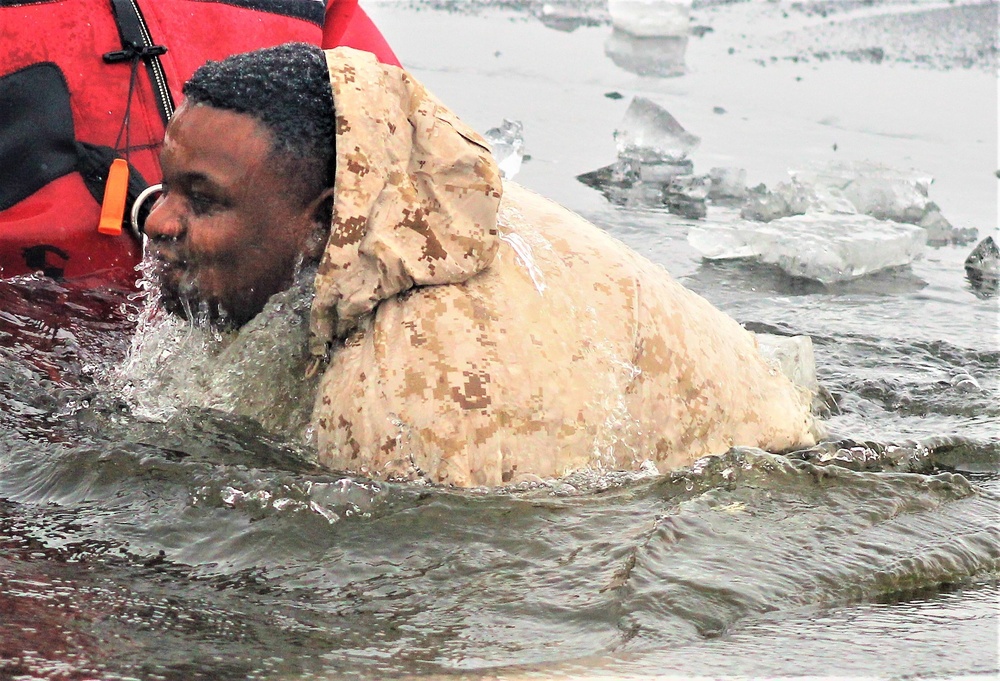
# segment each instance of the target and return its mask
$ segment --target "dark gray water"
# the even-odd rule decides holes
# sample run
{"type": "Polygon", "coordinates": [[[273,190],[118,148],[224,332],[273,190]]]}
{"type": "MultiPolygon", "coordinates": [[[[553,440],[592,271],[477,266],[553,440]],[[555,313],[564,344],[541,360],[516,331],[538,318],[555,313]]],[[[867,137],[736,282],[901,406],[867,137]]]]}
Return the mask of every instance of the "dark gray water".
{"type": "MultiPolygon", "coordinates": [[[[599,11],[580,3],[594,18],[569,34],[535,21],[532,4],[501,15],[368,5],[402,58],[435,91],[482,130],[506,116],[523,120],[529,154],[518,180],[568,204],[648,256],[752,329],[813,336],[820,382],[831,394],[830,443],[788,457],[738,449],[669,475],[595,474],[504,490],[461,491],[377,483],[313,469],[300,446],[224,410],[138,405],[133,392],[108,386],[123,365],[142,302],[123,290],[87,291],[36,279],[0,283],[0,678],[173,679],[458,677],[509,678],[864,676],[953,677],[999,674],[997,601],[1000,596],[1000,349],[997,299],[972,288],[961,265],[970,247],[933,248],[910,268],[826,289],[759,267],[703,264],[684,239],[690,222],[662,212],[617,209],[573,178],[613,160],[612,132],[632,94],[652,95],[704,139],[694,163],[702,172],[725,156],[764,182],[804,159],[826,155],[834,135],[842,151],[890,163],[920,165],[937,177],[930,196],[957,226],[993,231],[995,176],[984,186],[981,174],[995,171],[995,111],[903,110],[930,94],[975,102],[996,76],[980,70],[838,60],[758,66],[752,59],[778,53],[766,39],[723,42],[729,14],[705,14],[697,19],[718,29],[688,47],[688,74],[674,79],[640,78],[614,65],[603,50],[609,29],[599,11]],[[853,82],[860,93],[903,87],[861,117],[845,91],[817,101],[776,100],[798,72],[804,81],[853,82]],[[729,62],[730,45],[753,55],[729,62]],[[613,89],[628,95],[621,103],[603,96],[613,89]]],[[[732,212],[712,209],[708,220],[732,221],[732,212]]],[[[717,11],[748,11],[760,5],[745,3],[717,11]]]]}
{"type": "Polygon", "coordinates": [[[579,476],[540,487],[502,492],[460,492],[366,482],[311,470],[288,450],[248,423],[213,413],[180,413],[165,423],[144,423],[91,406],[4,436],[0,512],[4,673],[49,676],[66,669],[73,678],[271,678],[281,675],[378,677],[543,666],[542,676],[605,673],[897,673],[976,673],[995,669],[999,504],[997,475],[950,472],[996,461],[987,448],[954,442],[895,450],[827,447],[789,457],[738,449],[669,476],[579,476]],[[879,640],[921,651],[901,659],[883,658],[879,640]]]}

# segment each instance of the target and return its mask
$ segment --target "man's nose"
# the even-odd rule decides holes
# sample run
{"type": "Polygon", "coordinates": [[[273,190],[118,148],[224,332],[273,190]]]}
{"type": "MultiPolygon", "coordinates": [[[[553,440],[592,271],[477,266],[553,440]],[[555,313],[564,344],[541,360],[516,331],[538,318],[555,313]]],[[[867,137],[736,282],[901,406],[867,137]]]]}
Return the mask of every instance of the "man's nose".
{"type": "Polygon", "coordinates": [[[152,208],[144,224],[144,231],[148,238],[155,242],[171,241],[180,239],[185,231],[184,221],[178,209],[180,201],[168,194],[162,194],[152,208]]]}

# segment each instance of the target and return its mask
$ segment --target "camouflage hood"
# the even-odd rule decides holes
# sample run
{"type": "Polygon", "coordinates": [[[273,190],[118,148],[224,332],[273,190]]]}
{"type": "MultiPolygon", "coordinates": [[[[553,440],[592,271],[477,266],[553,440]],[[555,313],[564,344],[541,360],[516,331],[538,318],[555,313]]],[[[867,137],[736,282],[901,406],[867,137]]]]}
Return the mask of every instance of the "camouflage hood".
{"type": "Polygon", "coordinates": [[[680,286],[663,270],[575,214],[509,181],[502,185],[484,142],[398,67],[382,66],[363,53],[339,48],[328,53],[337,119],[337,162],[335,210],[330,240],[320,265],[310,323],[313,354],[329,358],[318,384],[312,419],[320,462],[331,469],[373,477],[465,486],[494,485],[559,476],[581,469],[634,469],[649,461],[664,472],[734,445],[757,446],[774,451],[814,443],[809,397],[762,360],[753,336],[705,300],[680,286]]]}
{"type": "Polygon", "coordinates": [[[379,302],[418,286],[463,282],[489,266],[499,245],[495,219],[502,189],[499,172],[484,141],[402,69],[379,63],[372,54],[347,48],[326,51],[335,105],[336,162],[334,211],[330,237],[318,269],[310,332],[310,352],[318,357],[327,355],[331,343],[344,338],[379,302]]]}

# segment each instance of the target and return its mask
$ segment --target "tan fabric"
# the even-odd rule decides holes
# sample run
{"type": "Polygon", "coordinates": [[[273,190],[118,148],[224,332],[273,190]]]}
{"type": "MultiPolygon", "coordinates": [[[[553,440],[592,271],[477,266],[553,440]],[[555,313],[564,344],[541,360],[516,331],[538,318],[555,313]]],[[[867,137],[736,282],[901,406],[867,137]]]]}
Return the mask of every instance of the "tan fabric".
{"type": "Polygon", "coordinates": [[[463,282],[490,264],[498,245],[495,224],[501,189],[499,173],[484,141],[401,68],[381,66],[370,53],[340,47],[327,53],[336,111],[336,151],[335,204],[331,235],[319,267],[311,326],[313,354],[325,355],[328,340],[342,338],[381,302],[415,286],[463,282]]]}
{"type": "Polygon", "coordinates": [[[500,190],[495,168],[478,136],[460,124],[401,69],[378,65],[364,54],[340,48],[328,53],[338,119],[337,215],[317,286],[312,323],[316,349],[333,343],[329,364],[321,380],[314,415],[321,462],[332,468],[371,476],[459,485],[497,485],[532,477],[560,476],[575,470],[634,468],[651,459],[662,472],[736,445],[752,445],[775,451],[814,443],[808,397],[760,359],[752,334],[650,263],[575,214],[512,183],[506,182],[496,224],[490,219],[500,190]],[[408,206],[422,206],[421,221],[408,220],[408,206]],[[352,178],[358,171],[357,159],[364,159],[364,178],[352,178]],[[434,238],[446,255],[428,245],[434,238]],[[396,126],[387,140],[387,120],[396,126]]]}

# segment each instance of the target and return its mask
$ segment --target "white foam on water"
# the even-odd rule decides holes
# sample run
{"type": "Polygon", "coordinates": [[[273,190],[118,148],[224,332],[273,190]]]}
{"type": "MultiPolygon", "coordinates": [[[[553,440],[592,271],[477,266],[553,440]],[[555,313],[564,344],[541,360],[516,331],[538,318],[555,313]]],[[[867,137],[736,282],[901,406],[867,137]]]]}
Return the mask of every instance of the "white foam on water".
{"type": "Polygon", "coordinates": [[[221,331],[204,322],[192,323],[170,315],[154,300],[148,302],[142,311],[127,359],[111,379],[112,385],[120,390],[137,416],[154,420],[163,420],[185,408],[210,408],[253,418],[268,430],[300,442],[309,442],[312,436],[311,415],[317,377],[306,379],[308,318],[312,295],[312,272],[304,272],[291,288],[272,297],[263,310],[239,331],[221,331]]]}

